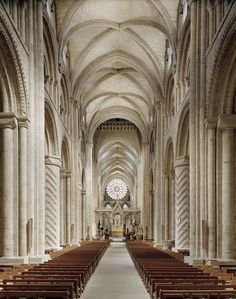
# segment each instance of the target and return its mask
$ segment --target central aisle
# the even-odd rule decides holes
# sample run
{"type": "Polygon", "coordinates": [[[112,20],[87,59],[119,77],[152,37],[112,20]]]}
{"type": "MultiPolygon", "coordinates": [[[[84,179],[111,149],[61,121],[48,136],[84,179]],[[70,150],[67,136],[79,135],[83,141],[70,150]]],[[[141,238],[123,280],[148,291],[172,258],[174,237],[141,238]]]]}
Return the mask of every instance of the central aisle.
{"type": "Polygon", "coordinates": [[[111,244],[101,260],[97,268],[87,284],[84,292],[80,298],[83,299],[91,299],[95,298],[108,299],[150,299],[149,295],[145,288],[141,279],[127,251],[125,243],[111,242],[111,244]]]}

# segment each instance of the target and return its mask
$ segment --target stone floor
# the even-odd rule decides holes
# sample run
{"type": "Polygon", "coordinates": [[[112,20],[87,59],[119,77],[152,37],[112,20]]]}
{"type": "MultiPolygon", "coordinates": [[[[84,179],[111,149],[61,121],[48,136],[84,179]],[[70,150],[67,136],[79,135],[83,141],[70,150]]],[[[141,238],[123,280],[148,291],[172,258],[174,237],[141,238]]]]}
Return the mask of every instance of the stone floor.
{"type": "Polygon", "coordinates": [[[106,299],[150,299],[149,295],[146,290],[141,279],[140,278],[128,253],[125,243],[119,242],[111,242],[111,245],[106,252],[100,262],[96,270],[90,279],[86,287],[84,292],[81,297],[81,299],[99,299],[97,298],[106,299]]]}

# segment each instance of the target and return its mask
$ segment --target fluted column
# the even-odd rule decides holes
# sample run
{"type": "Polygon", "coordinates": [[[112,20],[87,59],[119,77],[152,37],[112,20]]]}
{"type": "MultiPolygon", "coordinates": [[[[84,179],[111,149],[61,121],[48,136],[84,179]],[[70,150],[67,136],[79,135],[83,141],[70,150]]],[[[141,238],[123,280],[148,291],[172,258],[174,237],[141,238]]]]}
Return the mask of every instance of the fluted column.
{"type": "Polygon", "coordinates": [[[216,126],[215,122],[209,122],[206,124],[207,132],[207,184],[207,188],[208,216],[208,258],[216,258],[216,126]]]}
{"type": "Polygon", "coordinates": [[[19,127],[19,256],[27,256],[27,176],[27,171],[28,153],[27,148],[28,144],[28,140],[27,136],[28,132],[28,119],[22,119],[18,121],[19,127]]]}
{"type": "Polygon", "coordinates": [[[190,239],[189,230],[189,220],[190,222],[189,215],[189,161],[188,157],[183,156],[175,159],[175,213],[176,213],[175,217],[176,221],[175,238],[175,249],[189,249],[189,237],[190,239]]]}
{"type": "Polygon", "coordinates": [[[10,114],[7,116],[0,112],[0,126],[2,130],[3,142],[3,155],[2,168],[3,180],[2,185],[3,189],[2,196],[2,255],[5,257],[13,257],[13,245],[14,247],[13,238],[13,206],[14,190],[13,186],[14,178],[14,171],[13,167],[14,159],[14,150],[13,135],[13,131],[16,127],[16,121],[15,117],[10,114]]]}

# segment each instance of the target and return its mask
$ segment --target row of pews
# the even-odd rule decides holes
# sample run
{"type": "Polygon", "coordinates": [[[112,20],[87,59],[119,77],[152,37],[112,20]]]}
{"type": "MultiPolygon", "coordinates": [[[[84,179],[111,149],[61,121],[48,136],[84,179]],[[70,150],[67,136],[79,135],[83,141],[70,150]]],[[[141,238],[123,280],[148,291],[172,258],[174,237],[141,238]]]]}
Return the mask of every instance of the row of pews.
{"type": "Polygon", "coordinates": [[[163,251],[157,249],[141,242],[127,242],[127,248],[132,259],[152,299],[158,299],[199,298],[236,298],[236,285],[232,284],[227,284],[226,281],[218,279],[218,277],[210,274],[212,273],[206,273],[202,270],[187,264],[163,251]]]}
{"type": "Polygon", "coordinates": [[[3,279],[0,285],[0,298],[48,298],[75,299],[79,298],[85,287],[88,280],[94,271],[104,253],[109,246],[109,242],[105,241],[91,241],[81,246],[71,250],[43,264],[36,265],[23,272],[8,279],[3,279]]]}

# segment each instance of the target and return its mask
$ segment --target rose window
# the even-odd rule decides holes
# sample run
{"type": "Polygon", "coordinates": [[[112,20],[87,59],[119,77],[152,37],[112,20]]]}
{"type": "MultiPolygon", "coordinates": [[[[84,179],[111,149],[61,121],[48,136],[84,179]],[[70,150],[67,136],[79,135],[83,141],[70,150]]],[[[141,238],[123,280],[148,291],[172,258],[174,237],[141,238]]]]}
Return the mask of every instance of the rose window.
{"type": "Polygon", "coordinates": [[[107,188],[106,186],[106,191],[110,198],[111,197],[112,199],[119,200],[123,198],[124,198],[127,192],[127,187],[124,181],[118,178],[116,178],[114,179],[108,183],[107,188]]]}

